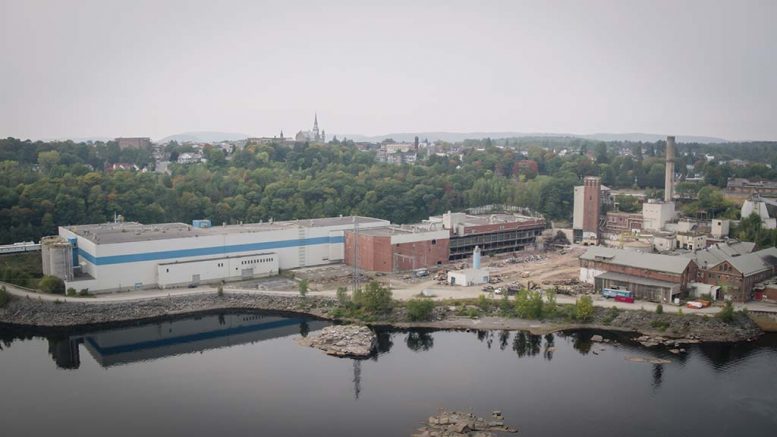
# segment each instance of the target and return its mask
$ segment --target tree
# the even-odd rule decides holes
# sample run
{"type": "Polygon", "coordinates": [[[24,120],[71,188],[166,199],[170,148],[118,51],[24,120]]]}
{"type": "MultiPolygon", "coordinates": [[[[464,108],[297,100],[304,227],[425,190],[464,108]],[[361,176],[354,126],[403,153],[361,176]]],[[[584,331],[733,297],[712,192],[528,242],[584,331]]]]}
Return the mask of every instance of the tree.
{"type": "Polygon", "coordinates": [[[366,311],[370,313],[388,313],[392,308],[392,293],[389,288],[382,286],[378,281],[371,281],[366,285],[364,290],[358,297],[359,301],[356,301],[356,293],[354,296],[354,303],[360,306],[366,311]]]}
{"type": "Polygon", "coordinates": [[[66,290],[65,284],[63,280],[59,278],[54,276],[46,275],[39,281],[38,288],[42,291],[46,293],[55,294],[64,294],[66,290]]]}
{"type": "Polygon", "coordinates": [[[577,299],[575,306],[575,318],[580,321],[586,322],[591,320],[593,316],[594,312],[593,301],[591,297],[587,295],[584,295],[577,299]]]}

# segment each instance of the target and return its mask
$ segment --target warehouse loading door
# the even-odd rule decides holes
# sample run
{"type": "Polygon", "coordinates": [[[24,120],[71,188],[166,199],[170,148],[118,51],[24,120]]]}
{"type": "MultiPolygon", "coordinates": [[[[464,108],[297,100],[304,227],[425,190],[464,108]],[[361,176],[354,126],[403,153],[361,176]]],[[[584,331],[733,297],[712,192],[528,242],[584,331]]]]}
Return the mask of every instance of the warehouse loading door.
{"type": "Polygon", "coordinates": [[[254,269],[252,268],[248,268],[246,269],[242,269],[241,272],[241,277],[244,278],[252,278],[254,274],[254,269]]]}

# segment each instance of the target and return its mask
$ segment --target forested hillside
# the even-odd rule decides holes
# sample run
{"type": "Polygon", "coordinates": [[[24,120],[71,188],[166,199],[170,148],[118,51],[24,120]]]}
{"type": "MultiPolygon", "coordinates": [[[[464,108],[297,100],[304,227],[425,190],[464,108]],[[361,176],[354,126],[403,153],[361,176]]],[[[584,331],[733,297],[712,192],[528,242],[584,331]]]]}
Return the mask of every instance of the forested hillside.
{"type": "MultiPolygon", "coordinates": [[[[377,164],[374,151],[359,151],[352,142],[321,145],[249,145],[228,156],[217,147],[205,148],[206,164],[171,165],[170,174],[138,171],[103,171],[109,163],[126,162],[153,169],[150,150],[119,150],[115,143],[79,144],[68,142],[43,143],[10,139],[0,140],[0,243],[37,239],[55,233],[58,225],[105,222],[120,214],[127,220],[154,223],[209,218],[216,224],[357,214],[389,219],[396,223],[415,222],[446,211],[493,203],[503,203],[529,207],[553,219],[571,218],[574,186],[586,175],[602,175],[604,185],[663,189],[663,164],[660,145],[629,146],[579,140],[573,153],[562,156],[548,148],[520,143],[496,148],[497,142],[484,141],[458,153],[421,159],[416,165],[377,164]],[[633,156],[624,156],[619,150],[633,146],[633,156]]],[[[750,171],[765,177],[774,177],[774,172],[764,165],[734,169],[689,156],[680,158],[677,169],[684,174],[686,161],[697,167],[715,186],[727,177],[750,171]]],[[[183,149],[171,145],[166,152],[176,154],[183,149]]]]}

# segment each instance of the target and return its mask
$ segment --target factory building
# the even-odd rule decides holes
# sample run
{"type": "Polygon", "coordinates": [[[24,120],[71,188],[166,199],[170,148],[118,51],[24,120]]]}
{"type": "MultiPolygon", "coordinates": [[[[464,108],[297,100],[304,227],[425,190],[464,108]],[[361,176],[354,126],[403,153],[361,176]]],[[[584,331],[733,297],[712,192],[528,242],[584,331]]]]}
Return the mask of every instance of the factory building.
{"type": "Polygon", "coordinates": [[[353,265],[356,257],[358,267],[362,270],[384,272],[405,271],[431,267],[447,263],[449,254],[450,233],[440,226],[428,225],[406,225],[404,226],[389,226],[369,229],[349,230],[345,232],[345,247],[344,260],[347,265],[353,265]]]}
{"type": "Polygon", "coordinates": [[[344,255],[344,232],[354,227],[356,221],[361,229],[387,226],[389,221],[365,217],[337,217],[306,220],[247,224],[211,227],[207,221],[197,221],[192,225],[173,223],[147,225],[125,222],[59,227],[59,236],[43,244],[43,269],[64,279],[67,287],[97,291],[106,291],[196,285],[200,283],[236,280],[277,274],[279,270],[342,262],[344,255]]]}
{"type": "Polygon", "coordinates": [[[545,221],[542,217],[513,213],[506,213],[473,215],[459,212],[455,213],[449,212],[440,216],[431,217],[426,223],[440,223],[444,229],[450,233],[450,247],[449,260],[453,261],[468,258],[472,255],[475,247],[479,247],[484,256],[501,253],[516,252],[536,247],[537,239],[545,229],[545,221]]]}
{"type": "Polygon", "coordinates": [[[699,267],[697,274],[696,281],[706,284],[720,286],[721,290],[726,298],[739,302],[749,301],[754,298],[754,291],[759,283],[777,276],[777,248],[772,247],[753,252],[754,243],[740,242],[729,244],[716,244],[705,249],[686,254],[683,256],[693,260],[699,267]]]}
{"type": "Polygon", "coordinates": [[[610,191],[608,187],[601,185],[601,179],[598,177],[589,176],[584,178],[584,185],[574,187],[573,227],[573,236],[574,242],[582,242],[588,244],[597,244],[599,240],[599,234],[602,206],[609,202],[610,195],[610,191]]]}
{"type": "Polygon", "coordinates": [[[591,247],[579,258],[580,266],[580,281],[593,284],[598,293],[604,288],[617,288],[633,291],[636,298],[658,302],[670,302],[677,296],[688,289],[690,283],[696,279],[697,267],[695,261],[689,258],[674,256],[643,253],[628,250],[599,247],[591,247]]]}

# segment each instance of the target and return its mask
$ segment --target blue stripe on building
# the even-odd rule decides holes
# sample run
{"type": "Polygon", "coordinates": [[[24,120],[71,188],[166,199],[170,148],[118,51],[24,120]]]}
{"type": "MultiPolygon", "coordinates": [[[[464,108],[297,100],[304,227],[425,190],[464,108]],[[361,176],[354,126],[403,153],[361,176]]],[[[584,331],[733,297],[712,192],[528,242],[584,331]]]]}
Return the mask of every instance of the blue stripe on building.
{"type": "Polygon", "coordinates": [[[136,351],[145,349],[149,349],[218,338],[247,333],[289,326],[302,323],[306,319],[298,318],[285,319],[254,325],[247,325],[219,330],[168,338],[147,341],[123,345],[102,347],[91,337],[87,336],[86,340],[100,355],[105,356],[136,351]]]}
{"type": "Polygon", "coordinates": [[[93,265],[107,265],[149,261],[164,260],[214,255],[225,255],[242,252],[257,251],[326,244],[336,244],[344,242],[344,237],[340,236],[322,237],[255,243],[187,249],[119,255],[96,257],[78,247],[78,254],[93,265]]]}

